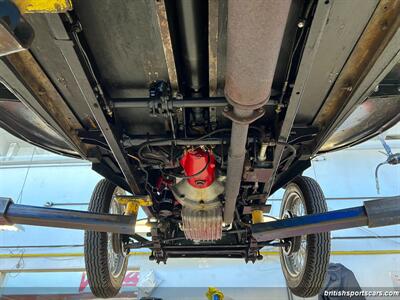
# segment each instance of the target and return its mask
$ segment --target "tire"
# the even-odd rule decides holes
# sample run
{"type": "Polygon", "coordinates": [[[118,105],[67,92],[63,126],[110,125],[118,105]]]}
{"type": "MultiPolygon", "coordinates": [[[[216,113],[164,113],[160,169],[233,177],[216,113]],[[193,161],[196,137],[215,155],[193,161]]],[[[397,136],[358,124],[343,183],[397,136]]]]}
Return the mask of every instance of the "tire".
{"type": "MultiPolygon", "coordinates": [[[[292,293],[300,297],[311,297],[317,295],[320,291],[324,282],[326,275],[330,257],[330,233],[311,234],[290,239],[291,247],[280,248],[280,257],[282,269],[288,286],[292,293]],[[296,255],[302,256],[299,260],[296,260],[296,255]],[[301,261],[302,258],[304,263],[295,263],[301,261]]],[[[327,206],[325,197],[318,183],[313,179],[308,177],[298,176],[287,186],[282,202],[281,209],[281,218],[297,216],[296,211],[293,205],[293,212],[288,211],[297,195],[300,200],[296,200],[297,204],[303,203],[303,215],[309,214],[322,213],[327,211],[327,206]]]]}
{"type": "MultiPolygon", "coordinates": [[[[85,231],[84,240],[84,254],[87,278],[90,288],[94,296],[104,298],[109,298],[117,295],[121,287],[127,270],[128,256],[122,251],[123,247],[119,247],[119,251],[116,252],[118,248],[113,243],[121,240],[119,234],[112,234],[103,232],[85,231]],[[115,258],[114,262],[119,261],[114,273],[109,263],[111,254],[115,258]]],[[[114,193],[119,189],[116,185],[106,179],[102,179],[95,187],[90,201],[88,211],[99,213],[110,213],[111,208],[117,207],[116,201],[111,205],[114,193]]],[[[121,210],[116,213],[122,213],[121,210]]]]}

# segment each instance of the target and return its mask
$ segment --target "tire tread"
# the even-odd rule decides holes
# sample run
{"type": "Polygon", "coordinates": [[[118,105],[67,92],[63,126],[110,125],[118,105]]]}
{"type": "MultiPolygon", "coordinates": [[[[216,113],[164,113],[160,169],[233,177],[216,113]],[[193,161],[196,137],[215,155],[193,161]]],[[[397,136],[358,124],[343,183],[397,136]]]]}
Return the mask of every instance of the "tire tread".
{"type": "MultiPolygon", "coordinates": [[[[324,283],[330,258],[330,235],[329,231],[324,233],[312,234],[307,235],[307,253],[306,268],[300,283],[295,287],[290,287],[291,291],[296,295],[302,297],[311,297],[317,295],[320,291],[324,283]]],[[[303,194],[306,207],[307,214],[323,213],[328,210],[324,194],[320,186],[314,179],[303,176],[298,176],[291,182],[298,186],[303,194]]]]}
{"type": "MultiPolygon", "coordinates": [[[[96,297],[107,298],[113,297],[118,294],[123,278],[117,282],[112,279],[108,265],[108,238],[107,233],[103,232],[85,231],[84,240],[85,268],[86,266],[87,279],[92,292],[96,297]]],[[[88,211],[99,213],[108,213],[113,193],[117,185],[103,178],[96,186],[94,190],[89,204],[88,211]]],[[[126,272],[122,272],[123,276],[126,272]]]]}

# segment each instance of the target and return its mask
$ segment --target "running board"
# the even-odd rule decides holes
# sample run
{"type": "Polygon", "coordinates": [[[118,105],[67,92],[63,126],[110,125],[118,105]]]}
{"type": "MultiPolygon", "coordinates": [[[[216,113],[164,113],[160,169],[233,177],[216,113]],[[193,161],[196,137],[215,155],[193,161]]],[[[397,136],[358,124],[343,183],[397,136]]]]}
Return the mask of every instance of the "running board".
{"type": "MultiPolygon", "coordinates": [[[[291,237],[357,227],[363,226],[374,227],[379,227],[400,224],[400,196],[365,201],[363,206],[356,207],[332,211],[324,213],[303,216],[252,225],[251,229],[256,240],[260,242],[265,241],[279,240],[291,237]]],[[[90,212],[31,206],[16,204],[9,198],[0,198],[0,224],[10,225],[19,224],[65,228],[117,233],[132,235],[134,234],[135,219],[130,216],[94,213],[90,212]]]]}

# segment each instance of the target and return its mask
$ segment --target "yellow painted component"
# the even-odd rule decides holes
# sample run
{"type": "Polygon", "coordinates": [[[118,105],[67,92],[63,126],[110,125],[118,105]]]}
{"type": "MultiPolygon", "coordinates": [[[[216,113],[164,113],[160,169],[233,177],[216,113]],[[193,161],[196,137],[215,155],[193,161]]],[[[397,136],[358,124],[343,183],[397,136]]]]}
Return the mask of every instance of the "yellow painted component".
{"type": "Polygon", "coordinates": [[[214,300],[216,295],[218,300],[223,300],[224,298],[224,294],[219,290],[213,287],[209,287],[207,292],[206,295],[207,299],[210,300],[214,300]]]}
{"type": "MultiPolygon", "coordinates": [[[[19,258],[23,257],[24,258],[45,258],[66,257],[80,257],[84,256],[84,253],[83,253],[77,252],[79,253],[36,253],[16,254],[0,254],[0,258],[19,258]]],[[[132,256],[148,256],[152,253],[151,252],[147,252],[141,251],[143,252],[131,252],[127,255],[132,256]]]]}
{"type": "MultiPolygon", "coordinates": [[[[84,253],[35,253],[15,254],[11,254],[1,253],[0,258],[43,258],[50,257],[48,258],[55,257],[82,257],[84,253]]],[[[331,255],[400,255],[400,250],[351,250],[349,251],[331,251],[331,255]]],[[[146,256],[151,254],[150,250],[149,252],[142,251],[140,252],[130,252],[129,255],[132,256],[146,256]]],[[[277,255],[280,253],[277,251],[261,251],[260,254],[263,255],[277,255]]]]}
{"type": "Polygon", "coordinates": [[[83,253],[33,253],[17,254],[13,253],[15,254],[0,254],[0,258],[43,258],[50,257],[48,258],[57,257],[82,257],[83,255],[83,253]]]}
{"type": "Polygon", "coordinates": [[[153,204],[151,199],[149,195],[141,196],[140,196],[139,196],[117,195],[119,196],[115,196],[115,200],[120,204],[122,205],[126,205],[125,210],[125,215],[137,215],[140,206],[150,206],[153,204]]]}
{"type": "Polygon", "coordinates": [[[350,251],[332,251],[331,254],[334,255],[375,255],[394,254],[400,254],[400,250],[354,250],[350,251]]]}
{"type": "Polygon", "coordinates": [[[136,215],[138,213],[139,207],[140,207],[138,203],[133,202],[129,202],[126,204],[125,213],[127,215],[136,215]]]}
{"type": "Polygon", "coordinates": [[[263,211],[261,210],[253,210],[252,213],[252,223],[255,224],[262,223],[264,218],[263,215],[263,211]]]}
{"type": "MultiPolygon", "coordinates": [[[[331,255],[391,255],[400,254],[400,250],[351,250],[347,251],[346,250],[342,251],[331,251],[331,255]]],[[[261,251],[260,254],[263,255],[279,255],[279,251],[261,251]]]]}
{"type": "Polygon", "coordinates": [[[19,10],[21,14],[30,13],[63,13],[67,11],[72,10],[72,4],[71,0],[13,0],[13,1],[19,10]]]}
{"type": "Polygon", "coordinates": [[[123,205],[127,205],[128,202],[134,202],[138,204],[140,206],[152,206],[152,201],[149,195],[139,196],[117,195],[115,198],[118,203],[123,205]]]}

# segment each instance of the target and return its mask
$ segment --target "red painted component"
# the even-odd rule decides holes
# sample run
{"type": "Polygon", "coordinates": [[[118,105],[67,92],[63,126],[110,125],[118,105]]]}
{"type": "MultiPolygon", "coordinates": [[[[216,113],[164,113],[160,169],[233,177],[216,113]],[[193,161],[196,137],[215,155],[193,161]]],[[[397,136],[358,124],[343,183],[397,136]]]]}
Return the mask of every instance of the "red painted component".
{"type": "Polygon", "coordinates": [[[209,186],[214,182],[215,178],[215,158],[211,150],[210,151],[206,151],[201,148],[194,148],[186,151],[180,161],[181,166],[184,168],[186,176],[191,176],[198,173],[208,165],[206,169],[198,175],[195,176],[188,179],[189,184],[197,188],[205,188],[209,186]]]}
{"type": "Polygon", "coordinates": [[[165,179],[165,178],[161,176],[157,179],[155,187],[159,191],[160,191],[164,189],[166,187],[168,187],[174,183],[175,182],[171,179],[165,179]]]}

